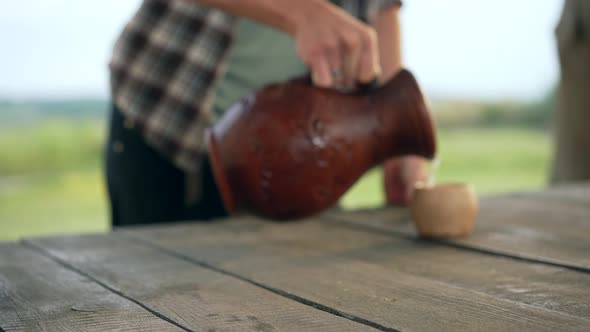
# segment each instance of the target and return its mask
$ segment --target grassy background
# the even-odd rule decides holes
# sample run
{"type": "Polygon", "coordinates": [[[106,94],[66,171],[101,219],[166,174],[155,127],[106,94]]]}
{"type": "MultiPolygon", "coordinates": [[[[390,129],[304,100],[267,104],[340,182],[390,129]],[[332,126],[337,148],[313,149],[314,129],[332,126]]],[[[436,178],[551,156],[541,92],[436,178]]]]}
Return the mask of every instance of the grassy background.
{"type": "MultiPolygon", "coordinates": [[[[462,128],[442,130],[439,134],[439,143],[440,163],[436,178],[436,182],[469,182],[473,184],[479,195],[487,195],[515,191],[542,189],[547,181],[550,163],[551,142],[549,134],[544,131],[521,128],[462,128]]],[[[377,168],[371,171],[348,192],[343,199],[344,205],[351,208],[368,207],[383,204],[384,198],[381,188],[382,172],[377,168]]]]}
{"type": "MultiPolygon", "coordinates": [[[[101,153],[105,134],[104,122],[96,119],[73,119],[69,117],[52,117],[41,121],[16,123],[0,128],[0,240],[13,240],[21,237],[62,233],[100,232],[109,231],[105,190],[103,182],[101,153]]],[[[437,182],[458,181],[470,181],[481,195],[518,190],[528,190],[541,188],[545,185],[550,161],[550,138],[546,130],[527,127],[485,126],[444,126],[439,132],[440,156],[441,162],[437,178],[437,182]]],[[[381,183],[382,175],[378,168],[367,173],[343,198],[343,205],[348,208],[370,207],[382,204],[384,200],[381,183]]]]}

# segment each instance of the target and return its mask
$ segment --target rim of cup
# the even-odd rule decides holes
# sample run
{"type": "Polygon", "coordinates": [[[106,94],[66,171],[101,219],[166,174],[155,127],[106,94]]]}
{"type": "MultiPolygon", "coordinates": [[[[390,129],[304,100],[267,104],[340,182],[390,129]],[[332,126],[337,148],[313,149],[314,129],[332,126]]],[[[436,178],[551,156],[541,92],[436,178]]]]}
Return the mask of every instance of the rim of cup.
{"type": "Polygon", "coordinates": [[[427,191],[430,190],[438,190],[459,189],[472,188],[472,185],[468,183],[464,182],[449,182],[434,184],[429,184],[425,182],[415,182],[414,189],[417,190],[427,191]]]}

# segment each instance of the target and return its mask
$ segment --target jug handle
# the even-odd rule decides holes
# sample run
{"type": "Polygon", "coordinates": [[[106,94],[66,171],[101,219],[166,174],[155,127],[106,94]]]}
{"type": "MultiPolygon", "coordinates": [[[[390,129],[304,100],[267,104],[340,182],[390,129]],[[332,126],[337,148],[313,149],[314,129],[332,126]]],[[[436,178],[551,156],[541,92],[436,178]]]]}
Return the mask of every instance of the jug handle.
{"type": "MultiPolygon", "coordinates": [[[[354,88],[344,89],[336,89],[336,91],[349,94],[366,95],[380,88],[380,81],[378,77],[369,82],[366,83],[358,82],[354,88]]],[[[315,86],[311,77],[311,73],[309,71],[304,77],[306,84],[310,85],[315,87],[315,86]]]]}

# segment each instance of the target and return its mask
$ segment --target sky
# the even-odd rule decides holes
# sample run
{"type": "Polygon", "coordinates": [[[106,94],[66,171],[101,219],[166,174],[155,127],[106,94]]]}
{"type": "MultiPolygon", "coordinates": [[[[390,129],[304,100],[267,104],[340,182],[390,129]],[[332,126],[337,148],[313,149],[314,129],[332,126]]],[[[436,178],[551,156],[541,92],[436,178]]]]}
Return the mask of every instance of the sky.
{"type": "MultiPolygon", "coordinates": [[[[434,98],[502,100],[510,99],[529,100],[540,98],[555,84],[560,76],[554,37],[554,30],[559,18],[563,0],[496,0],[492,1],[472,0],[405,0],[402,15],[402,33],[405,66],[415,73],[425,92],[434,98]]],[[[107,66],[113,42],[126,22],[140,4],[140,0],[105,0],[93,2],[74,0],[21,0],[0,2],[0,96],[4,98],[59,98],[108,97],[108,77],[107,66]]]]}

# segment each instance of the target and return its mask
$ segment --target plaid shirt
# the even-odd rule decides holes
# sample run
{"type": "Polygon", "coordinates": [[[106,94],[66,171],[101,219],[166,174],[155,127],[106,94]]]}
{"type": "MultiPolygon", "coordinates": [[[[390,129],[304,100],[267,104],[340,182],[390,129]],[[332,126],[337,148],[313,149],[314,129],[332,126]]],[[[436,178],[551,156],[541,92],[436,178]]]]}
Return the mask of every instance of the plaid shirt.
{"type": "MultiPolygon", "coordinates": [[[[110,65],[112,98],[129,123],[140,130],[148,143],[182,169],[190,173],[198,172],[201,159],[207,151],[203,133],[211,123],[211,107],[217,82],[223,76],[236,24],[238,18],[216,9],[199,5],[195,1],[181,0],[145,0],[127,25],[115,45],[110,65]]],[[[334,2],[355,17],[368,20],[380,9],[390,5],[401,5],[400,0],[342,0],[334,2]]]]}

